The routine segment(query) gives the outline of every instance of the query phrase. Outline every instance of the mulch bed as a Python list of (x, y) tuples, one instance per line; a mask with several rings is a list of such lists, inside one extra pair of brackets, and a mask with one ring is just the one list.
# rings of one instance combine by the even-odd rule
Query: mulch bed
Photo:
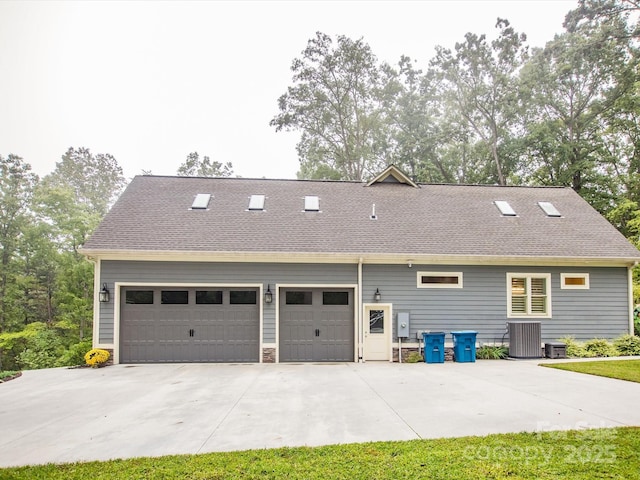
[(2, 379), (0, 379), (0, 383), (8, 382), (9, 381), (17, 378), (21, 376), (22, 374), (22, 372), (17, 372), (15, 375), (9, 376)]

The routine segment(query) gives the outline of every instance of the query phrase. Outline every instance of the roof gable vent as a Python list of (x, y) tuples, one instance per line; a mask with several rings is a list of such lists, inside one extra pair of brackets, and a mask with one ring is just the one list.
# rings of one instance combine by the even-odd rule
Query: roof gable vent
[(191, 208), (191, 209), (196, 210), (200, 210), (207, 209), (212, 195), (210, 194), (197, 194), (193, 201)]
[(561, 214), (551, 202), (541, 201), (542, 202), (538, 202), (538, 204), (548, 217), (562, 217), (562, 215)]
[(516, 212), (515, 211), (510, 205), (507, 201), (494, 201), (494, 203), (499, 210), (503, 217), (504, 216), (517, 216)]

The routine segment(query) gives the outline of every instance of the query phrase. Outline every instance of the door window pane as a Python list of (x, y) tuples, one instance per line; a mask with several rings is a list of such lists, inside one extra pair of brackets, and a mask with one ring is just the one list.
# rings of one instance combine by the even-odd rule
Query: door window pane
[(287, 291), (285, 300), (287, 305), (312, 305), (312, 291)]
[(230, 304), (257, 304), (257, 293), (254, 289), (250, 291), (230, 291)]
[(222, 291), (196, 291), (196, 304), (222, 304)]
[(161, 304), (188, 304), (188, 291), (184, 290), (185, 291), (161, 291)]
[(125, 300), (126, 304), (153, 304), (153, 290), (126, 290)]
[(370, 310), (370, 320), (369, 318), (370, 325), (369, 329), (370, 333), (380, 333), (380, 334), (384, 333), (384, 310)]
[(330, 292), (323, 292), (323, 305), (349, 305), (349, 293), (345, 291), (346, 292), (334, 292), (328, 291)]

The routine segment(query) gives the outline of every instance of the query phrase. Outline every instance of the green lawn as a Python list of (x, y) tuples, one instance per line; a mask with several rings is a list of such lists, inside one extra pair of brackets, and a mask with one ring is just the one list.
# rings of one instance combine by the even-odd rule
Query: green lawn
[(547, 364), (542, 364), (543, 366), (576, 372), (613, 378), (636, 382), (640, 382), (640, 360), (613, 360), (609, 361), (593, 361)]
[(418, 478), (441, 479), (550, 479), (565, 478), (569, 479), (640, 478), (640, 427), (623, 428), (496, 435), (447, 439), (368, 443), (308, 448), (290, 448), (124, 460), (0, 469), (0, 479), (94, 480), (131, 479), (281, 479), (414, 479)]

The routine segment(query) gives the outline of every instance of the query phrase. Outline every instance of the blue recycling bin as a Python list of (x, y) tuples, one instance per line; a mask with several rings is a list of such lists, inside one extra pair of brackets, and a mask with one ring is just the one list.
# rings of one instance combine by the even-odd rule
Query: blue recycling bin
[(454, 360), (456, 362), (475, 362), (476, 358), (476, 341), (477, 331), (452, 331), (453, 342)]
[(445, 355), (444, 348), (445, 332), (423, 332), (424, 350), (424, 358), (426, 363), (444, 363)]

